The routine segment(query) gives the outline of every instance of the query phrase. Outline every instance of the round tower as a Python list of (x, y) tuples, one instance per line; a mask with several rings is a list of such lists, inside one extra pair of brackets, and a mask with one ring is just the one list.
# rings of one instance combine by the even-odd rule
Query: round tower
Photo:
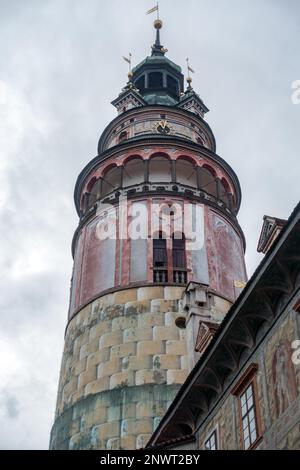
[(239, 293), (239, 288), (246, 279), (244, 256), (244, 237), (236, 218), (241, 199), (239, 182), (233, 170), (216, 152), (215, 138), (204, 117), (208, 109), (192, 87), (189, 64), (186, 91), (181, 68), (165, 56), (166, 50), (160, 43), (161, 20), (155, 20), (156, 38), (151, 55), (130, 71), (128, 83), (113, 103), (119, 115), (104, 129), (98, 144), (98, 154), (81, 172), (75, 185), (75, 204), (80, 220), (72, 242), (74, 261), (69, 312), (60, 377), (55, 421), (52, 429), (50, 447), (54, 449), (136, 449), (145, 445), (197, 359), (201, 355), (230, 306)]

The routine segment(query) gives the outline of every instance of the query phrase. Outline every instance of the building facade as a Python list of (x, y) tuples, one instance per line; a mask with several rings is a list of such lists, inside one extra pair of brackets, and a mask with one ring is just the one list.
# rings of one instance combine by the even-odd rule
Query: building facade
[(182, 69), (166, 57), (160, 38), (161, 20), (155, 20), (156, 38), (150, 55), (130, 72), (128, 82), (113, 103), (119, 115), (104, 129), (98, 144), (98, 153), (81, 172), (77, 180), (74, 196), (80, 223), (73, 237), (72, 250), (74, 259), (69, 312), (60, 377), (55, 420), (51, 434), (50, 449), (132, 449), (145, 447), (190, 372), (206, 349), (226, 314), (241, 292), (240, 286), (247, 280), (244, 260), (245, 240), (237, 219), (241, 198), (240, 186), (234, 171), (216, 152), (215, 136), (203, 117), (208, 109), (192, 87), (190, 76), (185, 90)]

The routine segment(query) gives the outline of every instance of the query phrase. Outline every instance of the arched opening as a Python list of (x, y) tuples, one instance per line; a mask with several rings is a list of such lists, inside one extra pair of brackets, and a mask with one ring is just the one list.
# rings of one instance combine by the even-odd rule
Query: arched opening
[[(127, 140), (128, 136), (127, 132), (126, 131), (122, 131), (119, 136), (118, 138), (118, 142), (120, 143), (126, 140)], [(125, 110), (126, 112), (126, 109)]]
[(213, 196), (217, 197), (217, 190), (216, 175), (214, 171), (210, 166), (206, 165), (204, 165), (201, 169), (201, 189), (209, 194), (213, 195)]
[(172, 239), (172, 247), (173, 269), (173, 281), (176, 283), (184, 284), (187, 282), (186, 259), (186, 242), (185, 237), (183, 233), (174, 233)]
[(167, 251), (166, 238), (163, 237), (163, 233), (164, 232), (160, 231), (154, 234), (153, 239), (153, 281), (157, 283), (168, 282), (167, 259)]
[(219, 196), (222, 201), (227, 205), (229, 205), (229, 200), (230, 188), (228, 182), (224, 179), (226, 178), (222, 178), (220, 182), (219, 188)]
[(104, 174), (102, 178), (102, 189), (101, 193), (102, 197), (117, 189), (121, 186), (121, 169), (117, 167), (113, 167)]
[(87, 186), (87, 190), (83, 196), (83, 212), (84, 212), (88, 209), (93, 206), (93, 205), (97, 200), (100, 196), (100, 189), (101, 181), (95, 177), (93, 177), (89, 182)]
[(158, 88), (162, 88), (163, 86), (163, 76), (161, 72), (152, 72), (148, 74), (148, 88), (152, 88), (153, 89)]
[(192, 163), (191, 162), (184, 159), (178, 159), (176, 162), (176, 178), (177, 182), (186, 185), (197, 188), (197, 179), (196, 166)]
[(173, 95), (178, 96), (178, 81), (173, 77), (169, 75), (167, 75), (167, 87), (168, 89)]
[(136, 80), (135, 84), (138, 90), (142, 93), (144, 92), (145, 88), (145, 77), (144, 75), (142, 76)]
[(166, 157), (162, 156), (156, 156), (152, 158), (151, 159), (149, 165), (149, 180), (151, 183), (155, 183), (159, 182), (161, 183), (166, 182), (170, 182), (171, 180), (171, 167), (170, 162)]
[(124, 167), (123, 180), (123, 187), (125, 187), (133, 185), (142, 183), (144, 180), (144, 163), (142, 159), (138, 158), (133, 158), (126, 163)]

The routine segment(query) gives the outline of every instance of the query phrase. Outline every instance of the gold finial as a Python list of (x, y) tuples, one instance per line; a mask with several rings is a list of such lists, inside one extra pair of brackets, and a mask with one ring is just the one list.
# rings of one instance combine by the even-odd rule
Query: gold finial
[(153, 24), (155, 29), (161, 29), (163, 25), (163, 23), (159, 18), (155, 20)]

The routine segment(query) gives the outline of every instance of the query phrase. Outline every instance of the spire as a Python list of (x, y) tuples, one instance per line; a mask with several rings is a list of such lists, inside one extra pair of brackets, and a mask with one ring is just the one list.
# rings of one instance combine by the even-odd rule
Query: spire
[(160, 42), (160, 29), (162, 28), (163, 24), (160, 18), (159, 17), (159, 5), (157, 2), (157, 5), (146, 12), (147, 15), (151, 13), (156, 12), (157, 13), (157, 17), (155, 21), (154, 22), (154, 27), (156, 30), (156, 39), (154, 44), (152, 47), (152, 56), (156, 55), (159, 56), (163, 56), (167, 50), (163, 48), (163, 47)]
[(154, 44), (152, 47), (152, 56), (155, 55), (164, 55), (166, 51), (160, 42), (160, 29), (161, 29), (163, 24), (161, 20), (159, 18), (154, 21), (154, 27), (156, 30), (156, 39)]

